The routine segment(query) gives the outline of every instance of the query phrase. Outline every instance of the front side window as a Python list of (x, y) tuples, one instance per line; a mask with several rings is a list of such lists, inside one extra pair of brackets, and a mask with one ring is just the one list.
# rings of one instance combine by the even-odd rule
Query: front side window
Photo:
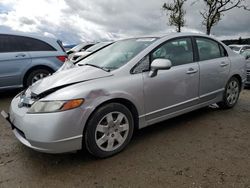
[(198, 49), (199, 57), (200, 61), (208, 60), (218, 58), (222, 57), (221, 56), (221, 51), (218, 43), (215, 41), (205, 38), (196, 38), (196, 41)]
[(151, 56), (151, 60), (154, 61), (152, 60), (160, 58), (164, 59), (168, 59), (172, 62), (172, 66), (176, 66), (194, 62), (193, 61), (193, 53), (192, 42), (190, 38), (180, 38), (178, 39), (174, 39), (167, 42), (159, 47), (155, 50), (153, 52)]
[(7, 35), (0, 35), (0, 53), (13, 52), (18, 52), (22, 51), (20, 43), (17, 41), (15, 36)]
[(156, 38), (142, 38), (138, 39), (129, 39), (121, 41), (116, 42), (107, 47), (80, 61), (77, 63), (80, 65), (88, 64), (104, 68), (110, 70), (114, 70), (119, 68), (127, 63), (134, 57), (146, 48), (156, 40)]

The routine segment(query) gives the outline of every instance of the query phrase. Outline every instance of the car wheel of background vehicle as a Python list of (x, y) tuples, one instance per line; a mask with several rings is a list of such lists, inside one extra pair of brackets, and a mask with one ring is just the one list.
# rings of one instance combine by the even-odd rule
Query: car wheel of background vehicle
[(238, 100), (240, 92), (240, 85), (238, 79), (234, 77), (232, 77), (228, 82), (225, 89), (223, 96), (223, 101), (222, 101), (218, 103), (219, 107), (223, 108), (224, 109), (228, 109), (234, 107)]
[(94, 113), (90, 118), (87, 124), (85, 133), (84, 137), (85, 145), (87, 149), (90, 153), (96, 157), (103, 158), (111, 156), (118, 153), (126, 147), (130, 141), (132, 137), (134, 128), (134, 124), (133, 117), (131, 113), (128, 108), (121, 104), (117, 103), (111, 103), (105, 105), (101, 107), (96, 111)]
[(27, 87), (31, 85), (37, 81), (49, 75), (50, 73), (51, 75), (51, 71), (50, 71), (46, 69), (38, 69), (34, 70), (28, 75), (26, 80), (25, 83), (26, 83), (25, 86)]

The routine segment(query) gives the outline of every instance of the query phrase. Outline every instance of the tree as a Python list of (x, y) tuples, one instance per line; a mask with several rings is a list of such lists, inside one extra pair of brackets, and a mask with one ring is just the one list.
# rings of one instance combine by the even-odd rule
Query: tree
[(199, 13), (202, 15), (203, 19), (203, 20), (202, 24), (206, 27), (206, 31), (207, 35), (210, 35), (212, 27), (216, 25), (221, 19), (224, 13), (232, 9), (237, 8), (242, 8), (246, 10), (250, 10), (245, 4), (244, 6), (245, 0), (203, 0), (205, 3), (206, 7), (204, 11)]
[(243, 42), (242, 43), (242, 39), (243, 38), (239, 37), (238, 42), (238, 44), (242, 44)]
[(171, 3), (164, 3), (162, 7), (165, 12), (166, 10), (166, 15), (169, 16), (169, 25), (171, 26), (175, 26), (177, 32), (181, 32), (181, 27), (182, 27), (185, 25), (185, 21), (184, 17), (186, 13), (186, 12), (183, 7), (184, 3), (188, 0), (173, 0), (173, 2)]

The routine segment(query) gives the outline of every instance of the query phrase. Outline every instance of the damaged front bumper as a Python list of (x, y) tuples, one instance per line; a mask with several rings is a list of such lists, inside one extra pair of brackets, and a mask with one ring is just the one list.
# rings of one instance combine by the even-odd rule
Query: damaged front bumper
[[(82, 108), (78, 108), (71, 110), (63, 112), (38, 114), (31, 114), (27, 113), (29, 107), (19, 107), (18, 105), (21, 97), (17, 97), (12, 100), (9, 113), (2, 111), (1, 115), (6, 121), (10, 126), (14, 134), (19, 141), (26, 146), (33, 149), (41, 152), (50, 153), (61, 153), (70, 152), (82, 149), (82, 143), (83, 123), (82, 125), (84, 112)], [(74, 120), (74, 122), (71, 121)]]

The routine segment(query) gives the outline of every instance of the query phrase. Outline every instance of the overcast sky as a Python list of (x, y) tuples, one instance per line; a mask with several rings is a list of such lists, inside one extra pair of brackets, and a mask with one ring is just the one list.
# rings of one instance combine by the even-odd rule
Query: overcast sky
[[(60, 39), (65, 43), (77, 43), (81, 41), (99, 41), (123, 38), (133, 36), (157, 34), (162, 34), (175, 31), (175, 28), (171, 27), (167, 24), (167, 18), (161, 8), (164, 2), (168, 2), (171, 0), (147, 0), (143, 1), (135, 0), (49, 0), (0, 0), (0, 32), (13, 31), (31, 32), (49, 36), (54, 36)], [(213, 28), (212, 34), (220, 39), (246, 37), (250, 37), (250, 12), (236, 8), (226, 13), (218, 25)], [(205, 28), (201, 24), (201, 17), (199, 12), (205, 8), (202, 0), (192, 5), (193, 0), (188, 0), (185, 7), (186, 11), (186, 25), (182, 30), (189, 32), (205, 32)], [(246, 0), (246, 1), (250, 8), (250, 1)]]

